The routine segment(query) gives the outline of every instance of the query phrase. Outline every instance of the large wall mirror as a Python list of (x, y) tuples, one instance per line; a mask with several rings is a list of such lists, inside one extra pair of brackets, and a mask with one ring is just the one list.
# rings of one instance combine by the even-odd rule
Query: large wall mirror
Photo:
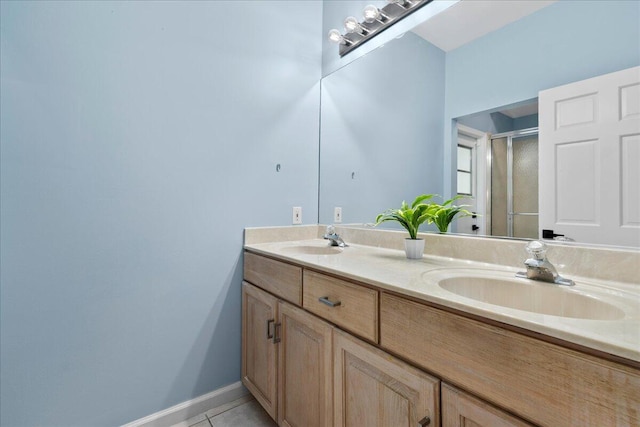
[[(537, 224), (537, 168), (547, 160), (537, 152), (538, 96), (541, 91), (640, 65), (640, 2), (599, 0), (519, 1), (462, 0), (406, 33), (324, 77), (321, 89), (319, 223), (334, 223), (334, 207), (341, 207), (343, 224), (371, 224), (378, 213), (423, 193), (436, 193), (446, 197), (465, 192), (466, 186), (472, 186), (477, 192), (464, 200), (483, 216), (456, 221), (451, 231), (469, 234), (539, 238), (540, 229)], [(499, 184), (490, 182), (506, 170), (487, 174), (487, 157), (496, 163), (503, 154), (517, 157), (503, 163), (517, 166), (508, 172), (513, 182), (499, 190)], [(500, 206), (502, 196), (519, 206), (515, 216), (498, 218), (506, 208)], [(605, 241), (599, 236), (591, 241), (581, 237), (579, 243), (603, 243), (621, 246), (640, 246), (625, 242)], [(490, 180), (478, 190), (478, 176), (465, 181), (469, 171), (476, 174), (481, 169)]]

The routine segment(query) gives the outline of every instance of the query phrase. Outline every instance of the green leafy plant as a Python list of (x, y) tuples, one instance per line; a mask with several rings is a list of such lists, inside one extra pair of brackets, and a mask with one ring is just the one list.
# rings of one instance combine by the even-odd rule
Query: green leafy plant
[(392, 221), (396, 221), (408, 231), (411, 239), (416, 240), (419, 226), (425, 222), (431, 222), (434, 220), (433, 215), (434, 210), (433, 205), (426, 202), (435, 196), (432, 194), (424, 194), (417, 197), (410, 206), (404, 201), (399, 209), (389, 209), (380, 214), (376, 218), (376, 226), (384, 222)]
[(463, 217), (474, 215), (464, 208), (469, 206), (467, 205), (453, 205), (452, 203), (463, 196), (460, 195), (446, 201), (442, 205), (432, 204), (428, 210), (431, 218), (430, 222), (434, 222), (441, 233), (447, 232), (450, 224), (456, 216)]

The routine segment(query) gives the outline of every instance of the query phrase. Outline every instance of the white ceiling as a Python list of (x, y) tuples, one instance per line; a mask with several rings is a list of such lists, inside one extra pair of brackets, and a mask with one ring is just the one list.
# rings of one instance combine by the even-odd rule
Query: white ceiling
[(484, 35), (489, 33), (536, 11), (556, 2), (558, 0), (461, 0), (413, 29), (413, 32), (445, 51), (450, 51)]

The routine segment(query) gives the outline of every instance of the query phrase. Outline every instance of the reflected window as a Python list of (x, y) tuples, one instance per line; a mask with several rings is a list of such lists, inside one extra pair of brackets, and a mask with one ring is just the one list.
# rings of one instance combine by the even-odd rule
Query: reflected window
[(472, 148), (462, 145), (458, 145), (457, 150), (457, 194), (463, 195), (472, 196)]

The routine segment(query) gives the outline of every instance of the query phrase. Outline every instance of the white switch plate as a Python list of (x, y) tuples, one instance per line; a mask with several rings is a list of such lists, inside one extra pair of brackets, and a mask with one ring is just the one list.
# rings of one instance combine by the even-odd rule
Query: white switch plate
[(292, 222), (294, 225), (298, 224), (302, 224), (302, 208), (300, 207), (293, 207), (292, 218)]
[(334, 207), (334, 223), (341, 223), (342, 221), (342, 208), (340, 207)]

